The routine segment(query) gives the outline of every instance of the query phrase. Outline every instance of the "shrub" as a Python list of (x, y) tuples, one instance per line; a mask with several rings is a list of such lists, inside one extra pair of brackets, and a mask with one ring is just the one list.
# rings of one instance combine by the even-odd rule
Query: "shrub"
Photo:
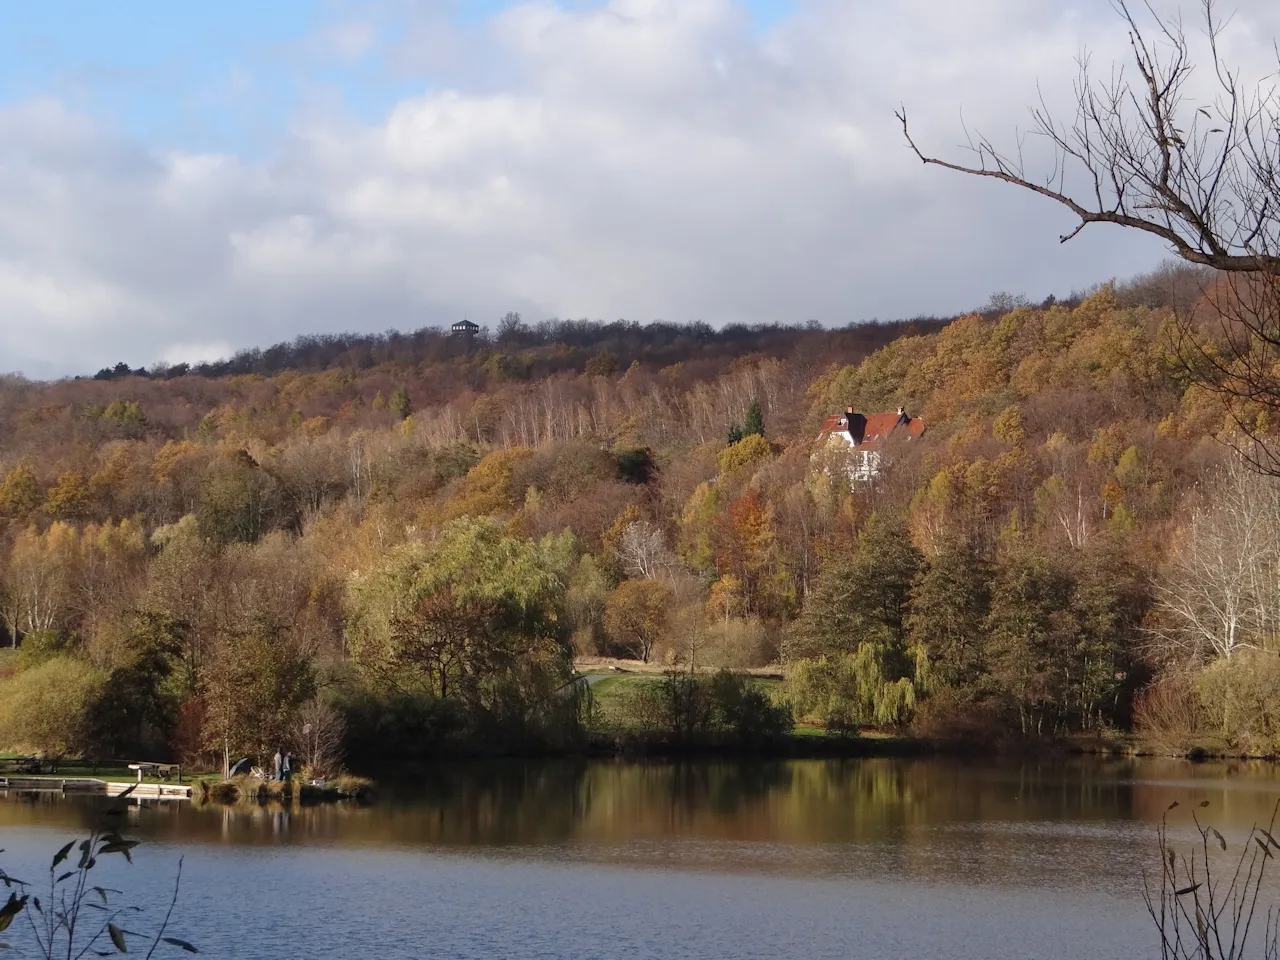
[(757, 617), (740, 618), (735, 617), (711, 623), (708, 627), (706, 641), (698, 655), (698, 664), (710, 667), (735, 669), (765, 666), (777, 657), (777, 641), (769, 628)]
[(690, 674), (670, 672), (655, 686), (666, 729), (680, 739), (689, 739), (700, 733), (705, 733), (711, 725), (713, 708), (709, 685), (705, 680)]
[(709, 685), (706, 680), (690, 674), (672, 671), (667, 673), (660, 679), (635, 684), (625, 695), (621, 711), (623, 722), (641, 729), (668, 734), (678, 739), (689, 739), (710, 729), (713, 714)]
[(1184, 673), (1172, 673), (1163, 675), (1143, 690), (1136, 698), (1133, 709), (1134, 728), (1144, 739), (1161, 751), (1176, 754), (1184, 754), (1193, 747), (1201, 728), (1199, 703), (1192, 679)]
[(944, 687), (936, 690), (919, 704), (911, 726), (912, 733), (925, 739), (971, 744), (987, 744), (995, 742), (1008, 728), (1002, 720), (1000, 706), (990, 700), (976, 697), (967, 691)]
[(638, 683), (624, 696), (621, 711), (623, 722), (640, 729), (665, 733), (677, 739), (686, 741), (711, 734), (727, 734), (745, 744), (758, 744), (779, 738), (792, 730), (793, 722), (789, 707), (775, 704), (751, 677), (722, 670), (712, 677), (671, 671), (658, 680)]
[(745, 744), (754, 744), (775, 740), (791, 732), (794, 723), (789, 707), (783, 704), (775, 704), (752, 678), (722, 670), (712, 677), (709, 683), (715, 725)]
[(66, 656), (58, 656), (17, 674), (0, 686), (0, 740), (11, 747), (19, 747), (55, 757), (74, 755), (85, 749), (90, 709), (105, 690), (105, 674), (86, 663)]
[(342, 715), (346, 726), (344, 745), (346, 755), (353, 764), (365, 768), (395, 766), (423, 761), (437, 755), (448, 741), (463, 729), (464, 721), (456, 703), (426, 694), (386, 694), (360, 693), (335, 705)]
[(19, 666), (24, 669), (34, 667), (66, 652), (69, 646), (68, 640), (56, 630), (40, 630), (25, 635), (18, 650)]
[(1212, 663), (1201, 672), (1195, 683), (1197, 698), (1207, 717), (1218, 729), (1231, 747), (1254, 754), (1273, 755), (1280, 746), (1280, 659), (1274, 651), (1245, 650)]

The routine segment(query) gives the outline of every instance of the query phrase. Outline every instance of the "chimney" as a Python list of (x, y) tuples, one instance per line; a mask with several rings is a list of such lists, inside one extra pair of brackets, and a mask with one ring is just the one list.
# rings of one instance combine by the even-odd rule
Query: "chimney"
[(898, 406), (897, 413), (900, 420), (905, 421), (910, 419), (907, 415), (904, 406)]

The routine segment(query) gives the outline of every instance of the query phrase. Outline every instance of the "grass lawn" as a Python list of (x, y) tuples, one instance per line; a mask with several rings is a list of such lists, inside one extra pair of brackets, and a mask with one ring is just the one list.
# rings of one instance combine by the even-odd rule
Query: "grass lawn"
[[(73, 760), (63, 760), (58, 763), (57, 773), (23, 774), (11, 773), (6, 775), (15, 776), (38, 776), (51, 779), (72, 779), (87, 778), (113, 782), (133, 783), (138, 781), (137, 772), (128, 768), (127, 764), (99, 765), (95, 766), (91, 761)], [(177, 783), (176, 778), (166, 781), (157, 776), (144, 776), (142, 783)], [(189, 773), (183, 770), (182, 785), (187, 785), (199, 778), (199, 774)], [(27, 755), (15, 753), (0, 753), (0, 759), (17, 759)]]
[(591, 690), (594, 698), (599, 703), (614, 699), (629, 691), (647, 686), (661, 679), (661, 675), (647, 674), (624, 674), (611, 673), (602, 675), (596, 674), (587, 674), (591, 679)]
[[(592, 680), (590, 687), (597, 711), (596, 729), (605, 730), (625, 730), (631, 726), (627, 717), (626, 700), (629, 695), (660, 682), (664, 679), (664, 674), (648, 672), (627, 673), (615, 672), (597, 672), (588, 670), (583, 674)], [(772, 694), (781, 683), (777, 678), (753, 677), (752, 682), (767, 694)], [(825, 735), (825, 729), (797, 726), (795, 733), (800, 735), (817, 736)]]
[(824, 728), (809, 724), (797, 723), (793, 730), (793, 735), (800, 737), (824, 737), (828, 735), (828, 731)]

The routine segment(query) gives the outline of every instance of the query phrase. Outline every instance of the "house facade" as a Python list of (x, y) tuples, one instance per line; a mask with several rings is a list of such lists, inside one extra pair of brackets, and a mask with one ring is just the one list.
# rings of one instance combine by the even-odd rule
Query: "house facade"
[(868, 482), (874, 479), (882, 469), (885, 448), (891, 439), (915, 440), (924, 434), (925, 426), (923, 418), (909, 416), (901, 406), (896, 412), (861, 414), (850, 407), (842, 414), (834, 414), (824, 421), (818, 439), (830, 444), (849, 448), (854, 454), (849, 468), (850, 479), (856, 482)]

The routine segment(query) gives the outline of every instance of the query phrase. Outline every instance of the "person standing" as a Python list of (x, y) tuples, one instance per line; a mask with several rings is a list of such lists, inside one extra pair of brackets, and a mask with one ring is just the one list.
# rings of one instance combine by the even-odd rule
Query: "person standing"
[(292, 764), (292, 756), (291, 752), (285, 752), (282, 763), (282, 770), (283, 780), (287, 782), (291, 780)]
[(282, 779), (283, 761), (281, 751), (278, 747), (273, 758), (273, 772), (272, 776), (274, 780), (278, 781)]

